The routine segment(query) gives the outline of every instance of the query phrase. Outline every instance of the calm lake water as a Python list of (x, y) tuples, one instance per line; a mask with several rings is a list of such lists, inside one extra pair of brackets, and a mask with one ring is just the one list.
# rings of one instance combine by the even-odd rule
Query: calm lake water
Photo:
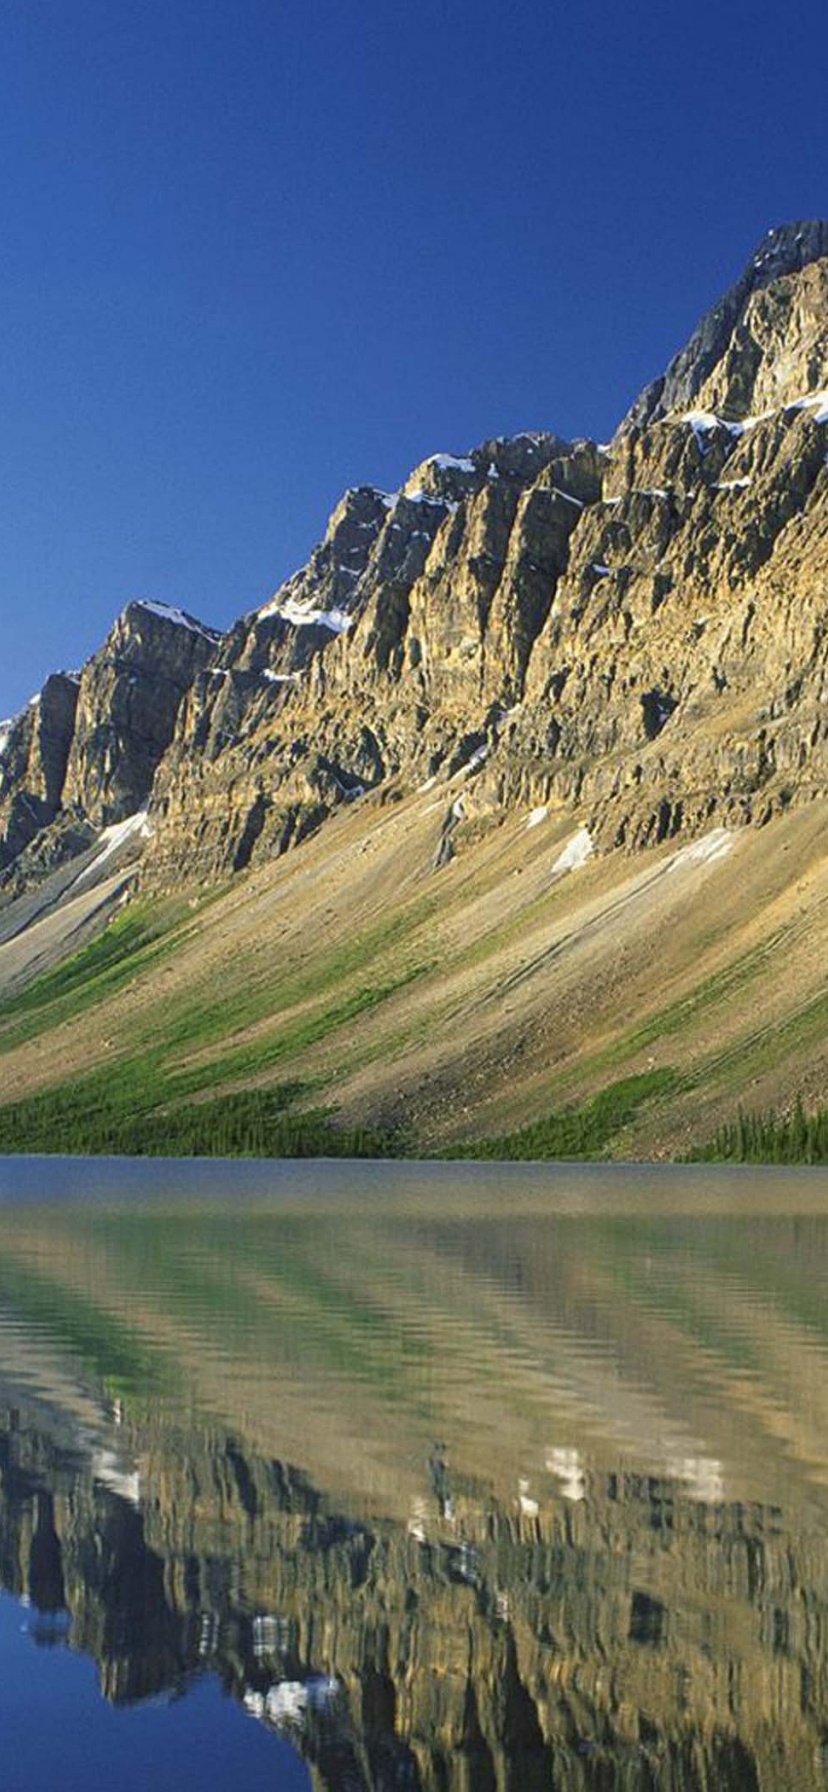
[(0, 1690), (4, 1792), (52, 1788), (328, 1788), (332, 1792), (539, 1792), (543, 1789), (815, 1789), (828, 1786), (828, 1176), (820, 1172), (564, 1166), (88, 1162), (0, 1159)]

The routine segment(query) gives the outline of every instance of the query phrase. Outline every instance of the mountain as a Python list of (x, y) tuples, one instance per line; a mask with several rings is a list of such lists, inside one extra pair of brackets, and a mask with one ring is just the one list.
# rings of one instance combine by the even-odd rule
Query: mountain
[[(735, 286), (708, 314), (662, 376), (645, 389), (608, 445), (536, 432), (426, 459), (394, 495), (361, 486), (345, 494), (304, 569), (223, 635), (160, 603), (131, 603), (81, 675), (55, 674), (34, 703), (0, 732), (0, 928), (16, 950), (0, 949), (0, 981), (15, 986), (101, 922), (101, 907), (123, 895), (123, 870), (141, 846), (141, 901), (163, 903), (174, 892), (224, 888), (246, 870), (292, 892), (298, 879), (280, 861), (314, 834), (317, 896), (301, 897), (305, 935), (336, 888), (340, 836), (369, 857), (379, 813), (435, 814), (416, 852), (424, 899), (444, 907), (444, 876), (455, 860), (473, 895), (463, 927), (475, 932), (474, 899), (484, 900), (492, 845), (531, 820), (548, 883), (588, 860), (608, 891), (636, 881), (630, 850), (696, 851), (696, 867), (729, 853), (745, 823), (776, 840), (784, 819), (826, 797), (826, 546), (828, 526), (828, 223), (805, 222), (770, 231)], [(372, 903), (396, 927), (401, 883), (389, 866), (386, 885), (354, 895), (360, 924)], [(512, 1066), (514, 1084), (549, 1080), (527, 1043)], [(51, 936), (20, 945), (49, 916)], [(392, 1092), (364, 1110), (389, 1116)], [(786, 1099), (803, 1084), (795, 1073), (778, 1091)], [(70, 906), (73, 925), (63, 932), (55, 916)], [(744, 847), (757, 866), (771, 847)], [(450, 1079), (445, 1100), (456, 1103), (459, 1072)], [(820, 1099), (824, 1085), (812, 1077), (804, 1093)], [(229, 942), (230, 961), (229, 987), (241, 971)]]
[(116, 621), (104, 645), (78, 673), (59, 673), (51, 677), (22, 713), (4, 725), (0, 748), (0, 880), (16, 891), (37, 866), (49, 866), (91, 844), (99, 830), (133, 815), (148, 800), (156, 771), (172, 740), (179, 707), (196, 674), (214, 655), (221, 637), (181, 611), (150, 602), (133, 602)]
[(420, 1547), (402, 1522), (353, 1520), (288, 1464), (256, 1454), (215, 1428), (175, 1435), (159, 1423), (130, 1426), (119, 1447), (145, 1464), (140, 1505), (111, 1451), (84, 1460), (27, 1412), (0, 1407), (0, 1583), (25, 1601), (29, 1635), (45, 1644), (71, 1634), (71, 1647), (95, 1661), (101, 1695), (119, 1707), (185, 1696), (197, 1675), (212, 1672), (248, 1715), (291, 1743), (311, 1767), (316, 1792), (376, 1792), (398, 1786), (454, 1792), (509, 1783), (541, 1788), (566, 1774), (571, 1785), (644, 1792), (659, 1771), (670, 1786), (705, 1786), (727, 1792), (762, 1783), (816, 1786), (825, 1711), (824, 1663), (814, 1634), (825, 1611), (825, 1533), (793, 1529), (773, 1506), (703, 1503), (677, 1491), (669, 1480), (633, 1474), (592, 1475), (576, 1509), (564, 1497), (533, 1522), (464, 1486), (461, 1538), (434, 1520)]
[[(700, 1223), (672, 1180), (581, 1175), (582, 1202), (544, 1204), (541, 1182), (513, 1180), (515, 1206), (498, 1212), (496, 1179), (446, 1192), (410, 1167), (370, 1176), (370, 1166), (320, 1198), (312, 1167), (289, 1173), (269, 1200), (261, 1172), (240, 1170), (236, 1211), (220, 1200), (224, 1169), (200, 1187), (197, 1208), (174, 1179), (163, 1201), (7, 1203), (0, 1277), (5, 1325), (0, 1410), (0, 1586), (27, 1602), (13, 1617), (43, 1643), (63, 1639), (96, 1662), (101, 1694), (118, 1705), (186, 1692), (208, 1671), (251, 1717), (294, 1742), (329, 1792), (492, 1792), (495, 1787), (744, 1792), (744, 1788), (823, 1787), (828, 1713), (825, 1368), (826, 1225), (807, 1183), (775, 1175), (787, 1198), (774, 1210), (739, 1177), (722, 1176)], [(62, 1170), (46, 1185), (70, 1193)]]

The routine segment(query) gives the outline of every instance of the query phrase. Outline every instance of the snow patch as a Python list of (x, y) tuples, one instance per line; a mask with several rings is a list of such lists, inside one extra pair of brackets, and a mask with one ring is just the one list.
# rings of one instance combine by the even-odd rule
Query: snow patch
[(583, 502), (576, 498), (559, 486), (555, 485), (552, 489), (554, 493), (562, 498), (570, 504), (581, 510), (584, 508)]
[(667, 867), (670, 871), (713, 863), (727, 856), (732, 849), (733, 843), (733, 832), (720, 826), (676, 853)]
[(795, 410), (812, 409), (814, 413), (814, 421), (820, 424), (828, 422), (828, 387), (815, 393), (805, 396), (784, 407), (786, 411)]
[(712, 489), (720, 491), (732, 491), (743, 490), (751, 486), (752, 480), (750, 476), (746, 476), (737, 479), (726, 481), (715, 482)]
[[(399, 495), (398, 491), (391, 493), (375, 486), (369, 485), (367, 486), (357, 486), (349, 488), (345, 495), (347, 497), (361, 498), (363, 492), (367, 492), (382, 503), (387, 508), (393, 508)], [(362, 530), (375, 530), (375, 522), (360, 521), (355, 526)]]
[(306, 1723), (309, 1710), (323, 1710), (335, 1702), (339, 1693), (339, 1683), (333, 1676), (311, 1676), (307, 1681), (281, 1681), (271, 1686), (265, 1694), (248, 1687), (243, 1694), (243, 1704), (246, 1711), (260, 1721), (265, 1721), (278, 1731), (301, 1731)]
[(587, 861), (594, 851), (593, 843), (588, 828), (584, 826), (577, 831), (566, 844), (552, 866), (552, 874), (561, 874), (580, 867)]
[(425, 1545), (427, 1541), (427, 1522), (429, 1514), (427, 1504), (425, 1500), (418, 1496), (412, 1500), (412, 1510), (407, 1525), (407, 1532), (418, 1544)]
[(446, 454), (435, 454), (428, 457), (425, 464), (443, 469), (451, 469), (472, 474), (476, 470), (473, 461), (467, 457), (457, 457)]
[(95, 870), (130, 839), (145, 839), (150, 837), (153, 831), (149, 823), (147, 810), (140, 810), (121, 822), (112, 825), (102, 830), (97, 844), (102, 848), (95, 861)]
[(346, 784), (334, 771), (333, 778), (344, 801), (350, 804), (366, 794), (366, 788), (360, 781), (353, 784)]
[(701, 410), (692, 410), (681, 415), (681, 421), (690, 425), (702, 452), (707, 448), (707, 436), (718, 429), (725, 428), (734, 436), (739, 436), (751, 420), (745, 420), (744, 424), (726, 422), (714, 413)]
[(14, 723), (14, 718), (8, 718), (0, 722), (0, 757), (2, 757), (7, 745)]
[(600, 577), (611, 576), (611, 569), (607, 564), (592, 561), (591, 565), (594, 572)]
[(737, 438), (760, 423), (780, 414), (806, 409), (813, 410), (816, 423), (828, 423), (828, 388), (823, 388), (816, 392), (806, 394), (781, 406), (748, 416), (737, 422), (726, 420), (711, 412), (695, 410), (682, 414), (681, 420), (692, 427), (701, 447), (706, 447), (705, 437), (712, 431), (722, 428), (727, 430), (733, 437)]
[(262, 676), (267, 682), (279, 685), (294, 684), (298, 682), (300, 676), (298, 672), (284, 673), (277, 673), (266, 667), (262, 673)]
[(488, 744), (483, 744), (474, 751), (461, 769), (462, 775), (467, 776), (480, 767), (488, 756), (489, 752), (489, 748)]
[(136, 600), (136, 606), (164, 620), (198, 635), (212, 642), (216, 642), (220, 637), (218, 632), (207, 628), (179, 608), (148, 600)]
[(530, 1494), (530, 1480), (526, 1477), (520, 1477), (518, 1481), (518, 1507), (522, 1516), (530, 1518), (537, 1518), (539, 1511), (539, 1502)]
[(671, 1478), (682, 1481), (701, 1502), (720, 1503), (725, 1496), (724, 1468), (719, 1459), (705, 1456), (681, 1456), (667, 1458), (667, 1473)]
[(137, 1471), (125, 1472), (114, 1453), (108, 1449), (101, 1448), (93, 1453), (91, 1463), (93, 1479), (107, 1487), (117, 1495), (134, 1507), (140, 1507), (141, 1491), (140, 1476)]
[(774, 416), (778, 414), (778, 409), (771, 408), (759, 413), (744, 418), (740, 423), (727, 423), (726, 427), (735, 435), (739, 435)]
[(548, 1451), (546, 1458), (546, 1469), (561, 1482), (561, 1493), (563, 1497), (576, 1502), (583, 1500), (586, 1492), (586, 1479), (579, 1451), (574, 1448), (554, 1447)]
[(96, 856), (74, 880), (71, 886), (73, 893), (98, 876), (101, 867), (123, 846), (131, 840), (136, 842), (150, 838), (153, 832), (146, 810), (140, 810), (123, 821), (104, 828), (98, 836)]
[(299, 1726), (304, 1722), (308, 1707), (308, 1696), (306, 1686), (300, 1682), (283, 1681), (271, 1688), (266, 1697), (265, 1704), (266, 1713), (271, 1723), (277, 1728)]
[(420, 488), (416, 488), (412, 491), (403, 493), (404, 500), (412, 504), (425, 505), (434, 508), (438, 508), (453, 514), (458, 510), (458, 502), (427, 494)]
[(336, 635), (344, 634), (352, 627), (354, 618), (340, 607), (329, 610), (319, 609), (293, 598), (281, 599), (277, 596), (259, 610), (258, 615), (261, 620), (274, 615), (296, 627), (318, 626)]
[(533, 829), (542, 823), (547, 818), (549, 811), (547, 805), (541, 805), (532, 809), (529, 814), (526, 821), (526, 827), (527, 831)]

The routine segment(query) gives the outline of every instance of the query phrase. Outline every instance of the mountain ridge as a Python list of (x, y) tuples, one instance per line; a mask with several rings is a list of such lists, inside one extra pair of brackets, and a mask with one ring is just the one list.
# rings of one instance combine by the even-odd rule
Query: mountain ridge
[[(79, 726), (66, 747), (71, 692), (63, 691), (63, 716), (26, 726), (27, 712), (11, 721), (0, 755), (0, 873), (25, 882), (21, 854), (63, 815), (94, 826), (108, 825), (149, 801), (156, 813), (156, 847), (160, 877), (217, 875), (297, 843), (341, 802), (398, 776), (431, 776), (467, 751), (500, 758), (502, 802), (588, 804), (587, 823), (602, 843), (637, 843), (705, 821), (696, 794), (671, 796), (667, 788), (682, 782), (674, 762), (652, 771), (648, 745), (699, 682), (685, 654), (684, 691), (660, 672), (657, 652), (616, 652), (617, 628), (636, 633), (642, 596), (652, 646), (665, 631), (655, 615), (679, 582), (669, 562), (681, 553), (684, 577), (711, 585), (708, 560), (693, 547), (701, 522), (720, 564), (712, 570), (728, 596), (747, 587), (773, 557), (775, 538), (805, 507), (820, 479), (821, 415), (816, 399), (828, 377), (828, 224), (814, 220), (771, 230), (739, 280), (702, 320), (687, 345), (633, 406), (608, 447), (537, 432), (487, 440), (465, 455), (435, 454), (418, 465), (394, 495), (360, 485), (343, 494), (307, 564), (221, 635), (192, 618), (180, 641), (182, 613), (144, 599), (128, 606), (80, 678)], [(600, 790), (607, 777), (659, 783), (646, 812), (609, 815)], [(709, 756), (703, 778), (731, 820), (740, 814), (732, 776)], [(196, 861), (180, 818), (200, 809), (205, 844)], [(574, 729), (565, 687), (573, 688), (573, 660), (581, 715), (591, 711), (592, 725)], [(216, 831), (211, 811), (232, 787), (234, 814)], [(606, 763), (599, 780), (575, 769), (596, 747)], [(623, 712), (602, 727), (601, 712), (623, 683)], [(742, 811), (751, 818), (763, 776), (758, 767)], [(585, 682), (580, 668), (594, 660), (599, 635), (600, 679)], [(756, 396), (776, 401), (754, 416), (746, 408)], [(766, 492), (747, 496), (758, 464)], [(158, 700), (167, 660), (174, 689)], [(611, 750), (625, 736), (629, 767)], [(55, 709), (56, 688), (46, 681), (45, 708)], [(728, 670), (714, 667), (705, 676), (728, 680)], [(513, 751), (497, 754), (506, 731)]]
[(699, 380), (707, 377), (720, 359), (730, 337), (752, 295), (777, 280), (803, 270), (813, 262), (828, 257), (828, 222), (821, 220), (801, 220), (768, 229), (740, 277), (704, 315), (686, 343), (671, 360), (663, 374), (647, 385), (618, 427), (622, 432), (632, 423), (641, 424), (692, 404)]
[[(699, 847), (698, 876), (727, 886), (715, 843), (761, 827), (801, 843), (803, 877), (814, 878), (810, 822), (786, 835), (786, 816), (817, 814), (828, 793), (828, 467), (828, 224), (777, 231), (606, 445), (536, 431), (425, 459), (394, 494), (359, 485), (344, 493), (308, 563), (223, 634), (149, 599), (129, 605), (76, 681), (61, 674), (10, 726), (0, 754), (0, 932), (13, 985), (53, 960), (59, 913), (76, 917), (73, 945), (137, 884), (146, 903), (228, 889), (241, 871), (276, 894), (299, 887), (280, 861), (316, 836), (322, 844), (304, 863), (319, 885), (304, 904), (336, 902), (336, 879), (351, 891), (358, 934), (373, 904), (393, 934), (406, 911), (408, 879), (425, 902), (455, 913), (445, 880), (453, 867), (467, 893), (470, 938), (483, 917), (500, 838), (504, 879), (522, 875), (531, 832), (537, 904), (566, 876), (604, 892), (657, 888), (648, 869), (630, 871), (627, 854), (654, 851), (667, 865)], [(460, 1053), (434, 1098), (356, 1078), (348, 1098), (355, 1121), (394, 1121), (398, 1098), (423, 1116), (426, 1138), (453, 1137), (466, 1059), (483, 1023), (481, 1007), (464, 1046), (445, 1035), (439, 1050)], [(534, 1088), (543, 1029), (534, 1017), (520, 1048), (507, 1021), (517, 967), (499, 972), (490, 958), (502, 1043), (483, 1042), (471, 1108), (480, 1120), (504, 1062)], [(375, 836), (397, 809), (405, 874), (379, 853), (375, 883), (345, 876), (344, 850), (373, 860)], [(803, 1083), (801, 1059), (770, 1091), (823, 1094), (822, 1074)], [(338, 962), (375, 974), (370, 944), (354, 958), (343, 934)], [(51, 914), (48, 957), (20, 940)], [(567, 1098), (596, 1089), (593, 1072), (559, 1084)], [(554, 990), (540, 968), (525, 975), (538, 1002)], [(431, 978), (427, 944), (403, 977)], [(337, 1016), (370, 995), (346, 984)], [(649, 1134), (673, 1150), (686, 1125)], [(776, 899), (789, 914), (795, 881), (781, 882)], [(797, 1001), (815, 986), (803, 959)], [(623, 1061), (633, 1076), (648, 1072), (636, 1053)], [(96, 908), (88, 897), (98, 880), (107, 897)], [(398, 989), (390, 965), (377, 987)], [(590, 982), (585, 1013), (601, 1003)], [(651, 1007), (645, 984), (630, 998)], [(301, 933), (288, 949), (305, 958)], [(490, 1115), (503, 1125), (499, 1094)]]

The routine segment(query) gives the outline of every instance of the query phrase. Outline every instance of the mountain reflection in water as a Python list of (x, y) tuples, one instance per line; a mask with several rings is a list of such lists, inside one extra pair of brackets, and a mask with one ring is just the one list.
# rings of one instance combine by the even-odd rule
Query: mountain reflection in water
[(281, 1171), (269, 1196), (243, 1167), (224, 1167), (215, 1199), (180, 1198), (172, 1169), (154, 1200), (119, 1202), (116, 1168), (109, 1201), (62, 1201), (61, 1166), (42, 1166), (44, 1202), (5, 1203), (0, 1214), (0, 1580), (28, 1604), (31, 1636), (94, 1657), (104, 1697), (118, 1705), (182, 1691), (211, 1671), (252, 1719), (293, 1742), (318, 1788), (474, 1792), (544, 1788), (824, 1788), (828, 1758), (828, 1182), (813, 1176), (701, 1178), (701, 1174), (546, 1171), (482, 1177), (368, 1165)]

